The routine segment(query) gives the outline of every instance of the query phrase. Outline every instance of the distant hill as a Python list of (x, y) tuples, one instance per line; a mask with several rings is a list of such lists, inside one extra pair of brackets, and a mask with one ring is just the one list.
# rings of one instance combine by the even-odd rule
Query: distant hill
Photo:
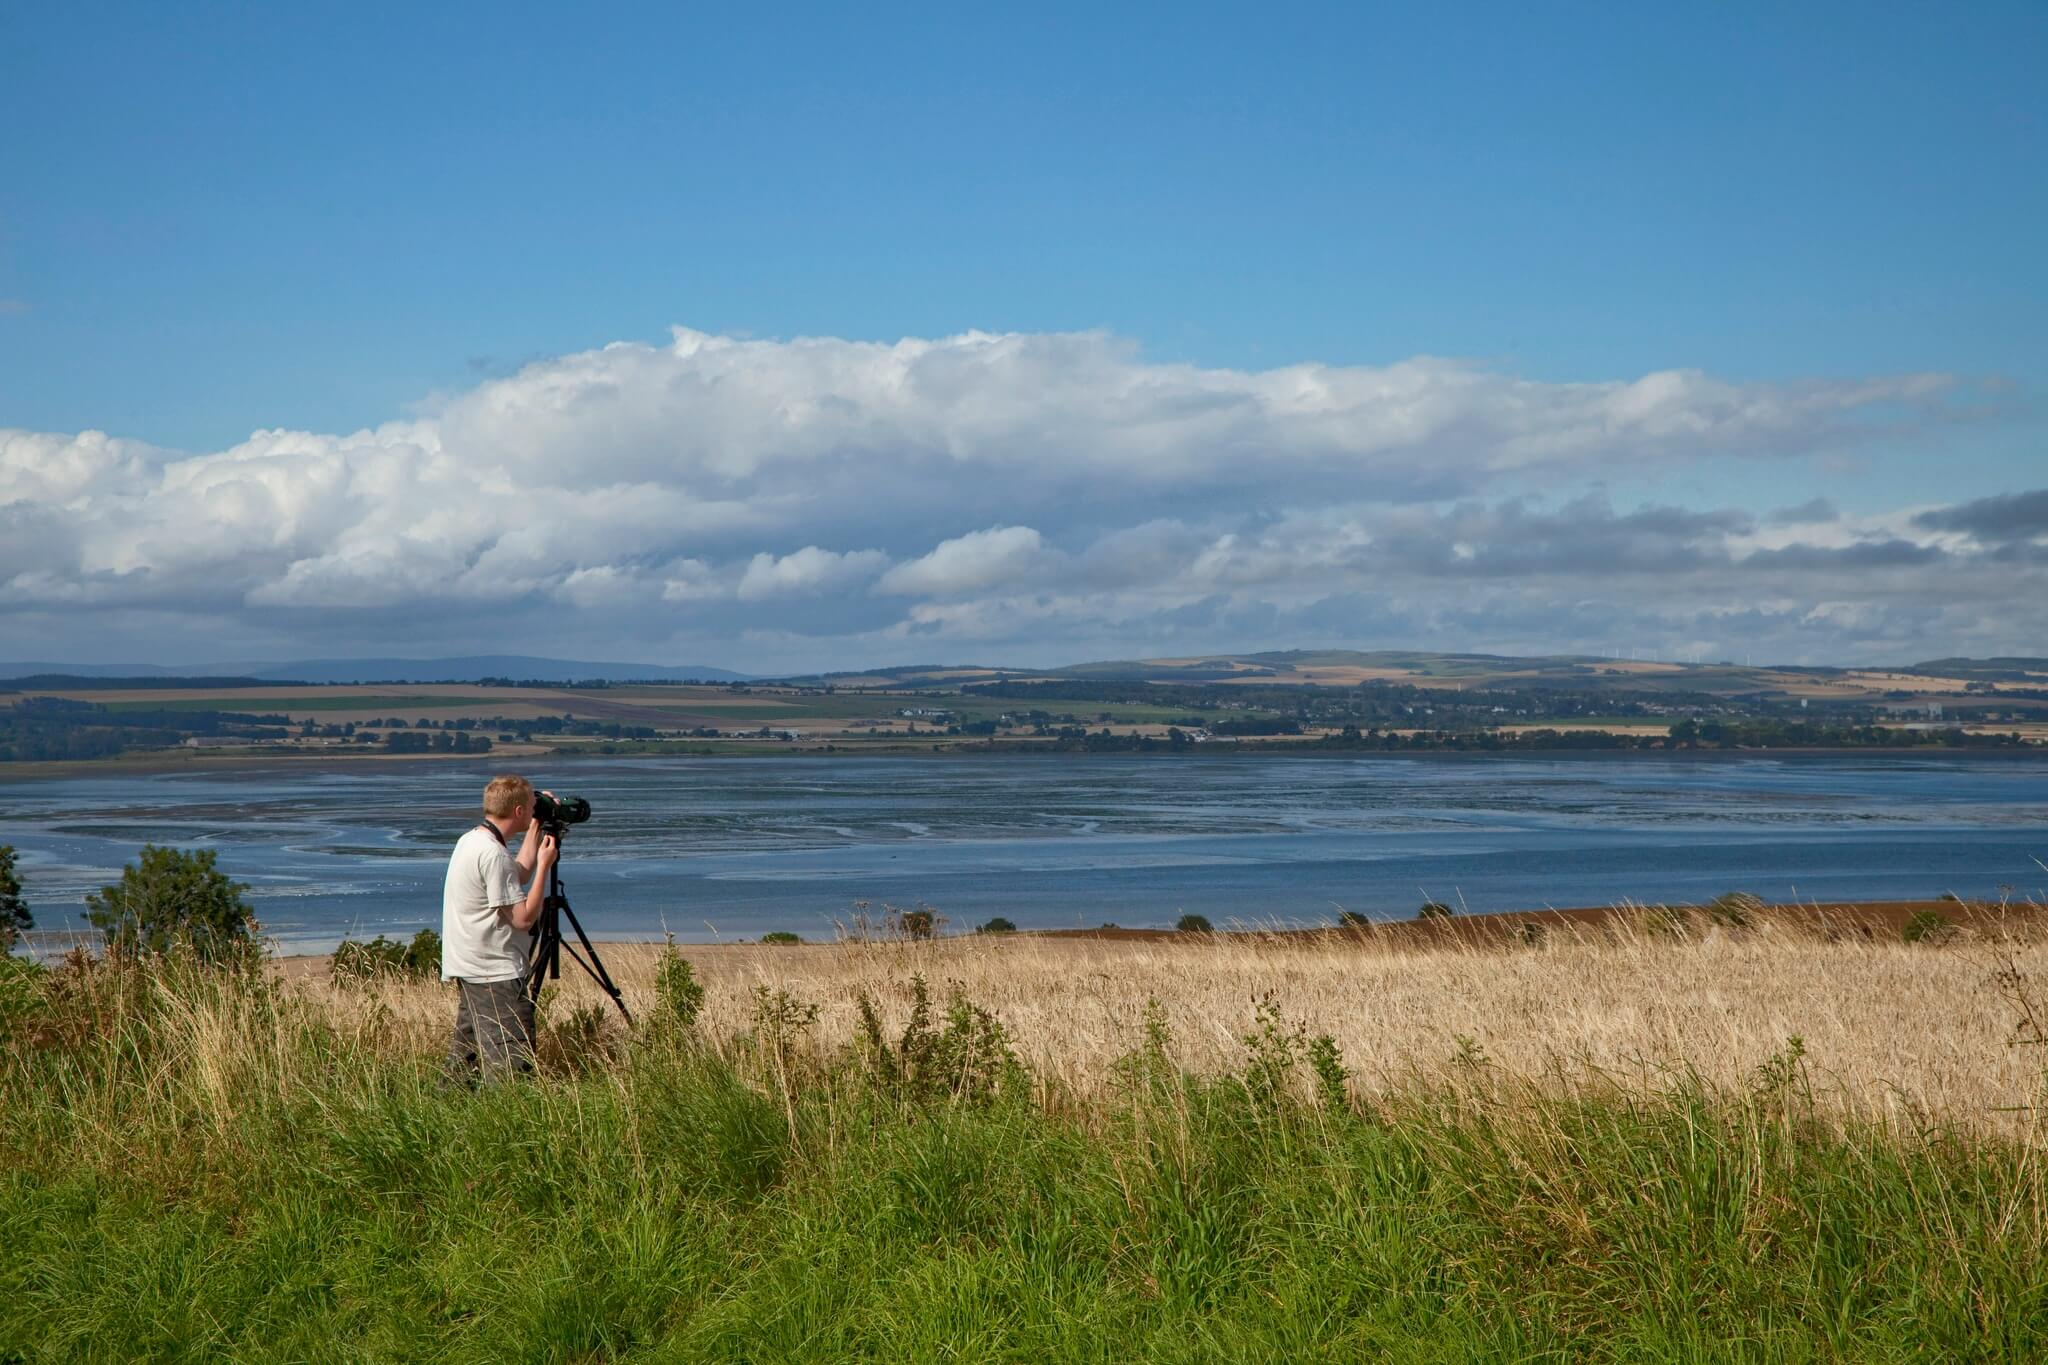
[(264, 681), (295, 681), (307, 683), (460, 682), (490, 677), (516, 680), (585, 681), (747, 681), (748, 675), (709, 666), (577, 661), (528, 656), (471, 656), (429, 659), (384, 658), (303, 660), (279, 663), (212, 663), (175, 667), (140, 664), (84, 665), (36, 661), (0, 665), (0, 684), (19, 677), (59, 675), (102, 680), (143, 680), (166, 677), (217, 679), (230, 676)]
[(1862, 668), (1816, 665), (1771, 665), (1613, 658), (1593, 655), (1512, 656), (1406, 650), (1367, 651), (1304, 649), (1153, 659), (1101, 660), (1034, 669), (922, 664), (781, 680), (849, 689), (867, 688), (948, 690), (998, 682), (1042, 682), (1349, 687), (1375, 683), (1402, 684), (1450, 690), (1491, 687), (1615, 695), (1688, 693), (1724, 697), (1838, 699), (1951, 693), (1960, 679), (2039, 689), (2048, 681), (2048, 661), (2030, 658), (1946, 659), (1917, 664)]
[(1995, 657), (1986, 659), (1948, 658), (1922, 662), (1911, 666), (1911, 671), (1919, 674), (1945, 676), (1977, 681), (2037, 682), (2048, 677), (2048, 658), (2032, 657)]

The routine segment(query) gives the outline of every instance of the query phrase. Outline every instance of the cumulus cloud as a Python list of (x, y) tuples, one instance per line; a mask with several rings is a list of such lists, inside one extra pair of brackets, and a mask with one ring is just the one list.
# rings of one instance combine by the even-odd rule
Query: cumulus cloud
[(878, 590), (889, 594), (939, 596), (979, 590), (1017, 579), (1029, 573), (1044, 551), (1040, 533), (1029, 527), (991, 527), (941, 542), (924, 556), (890, 570), (877, 585)]
[(1916, 515), (1915, 524), (1926, 529), (1961, 532), (1986, 542), (2011, 542), (2048, 536), (2048, 488), (1979, 499), (1950, 507), (1931, 509)]
[[(441, 401), (423, 415), (344, 435), (267, 429), (225, 450), (187, 455), (108, 435), (0, 430), (0, 617), (26, 654), (107, 653), (103, 623), (119, 620), (139, 658), (205, 629), (326, 647), (356, 639), (382, 653), (400, 631), (438, 647), (509, 647), (488, 612), (544, 603), (554, 642), (606, 646), (629, 628), (645, 655), (689, 651), (701, 662), (764, 667), (883, 661), (907, 638), (1006, 643), (1041, 659), (1144, 640), (1200, 648), (1292, 642), (1291, 631), (1479, 645), (1509, 620), (1563, 648), (1592, 620), (1651, 609), (1690, 639), (1708, 630), (1714, 609), (1770, 583), (1785, 628), (1850, 632), (1849, 615), (1807, 619), (1819, 602), (1871, 604), (1855, 631), (1896, 628), (1903, 600), (1948, 601), (1942, 627), (1960, 639), (1971, 570), (1999, 555), (2008, 575), (2038, 573), (2048, 491), (1859, 520), (1820, 500), (1762, 515), (1743, 508), (1631, 507), (1564, 493), (1614, 469), (1639, 473), (1701, 460), (1880, 452), (1890, 436), (1979, 418), (1976, 387), (1940, 374), (1753, 385), (1684, 370), (1584, 383), (1545, 383), (1454, 360), (1423, 357), (1384, 366), (1293, 365), (1259, 372), (1156, 363), (1109, 334), (984, 334), (878, 343), (822, 338), (752, 342), (677, 329), (665, 345), (622, 344), (534, 364)], [(734, 656), (733, 641), (789, 652), (784, 658)], [(1646, 603), (1614, 604), (1630, 583)]]
[(795, 552), (781, 557), (764, 552), (753, 556), (739, 582), (736, 595), (747, 600), (829, 590), (871, 577), (888, 563), (888, 555), (874, 550), (835, 553), (812, 545)]

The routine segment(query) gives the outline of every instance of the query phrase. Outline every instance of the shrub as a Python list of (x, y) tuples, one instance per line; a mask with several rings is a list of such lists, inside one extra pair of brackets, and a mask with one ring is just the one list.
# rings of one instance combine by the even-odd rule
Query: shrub
[(1543, 924), (1533, 921), (1523, 921), (1516, 926), (1515, 937), (1520, 944), (1530, 947), (1540, 947), (1546, 940), (1548, 930)]
[(33, 927), (32, 917), (21, 894), (21, 888), (16, 871), (16, 850), (10, 845), (0, 845), (0, 954), (9, 953), (22, 934)]
[(624, 1051), (624, 1040), (614, 1023), (609, 1005), (593, 1004), (574, 1007), (560, 1020), (553, 1017), (555, 1008), (560, 1002), (561, 987), (548, 983), (535, 998), (533, 1059), (536, 1069), (543, 1075), (568, 1078), (590, 1075), (618, 1059)]
[(1424, 902), (1419, 909), (1416, 918), (1421, 919), (1430, 919), (1450, 917), (1456, 913), (1448, 904), (1431, 900)]
[(1958, 929), (1954, 923), (1937, 911), (1924, 910), (1915, 913), (1901, 929), (1901, 939), (1907, 943), (1924, 943), (1935, 945), (1946, 943), (1956, 936)]
[(38, 1012), (42, 1001), (42, 986), (48, 971), (37, 963), (0, 952), (0, 1045), (9, 1042), (17, 1031)]
[(860, 1025), (859, 1048), (866, 1062), (870, 1081), (892, 1098), (918, 1105), (940, 1099), (972, 1103), (984, 1102), (1020, 1082), (1021, 1070), (1002, 1025), (991, 1013), (967, 1000), (956, 985), (949, 999), (943, 1027), (934, 1026), (929, 988), (922, 974), (911, 977), (912, 1010), (901, 1036), (893, 1047), (886, 1040), (877, 1008), (865, 992), (857, 998)]
[(1722, 894), (1703, 907), (1714, 924), (1735, 928), (1748, 928), (1757, 914), (1765, 907), (1762, 899), (1752, 893), (1739, 891)]
[(1635, 927), (1644, 934), (1660, 938), (1685, 939), (1691, 936), (1693, 926), (1692, 917), (1685, 909), (1666, 906), (1656, 906), (1642, 912), (1634, 918)]
[(1332, 1035), (1322, 1032), (1310, 1040), (1307, 1049), (1308, 1060), (1315, 1076), (1318, 1095), (1324, 1106), (1332, 1111), (1349, 1108), (1349, 1093), (1347, 1081), (1351, 1073), (1343, 1064), (1340, 1050)]
[(692, 1030), (704, 1003), (705, 993), (703, 986), (695, 980), (692, 965), (677, 952), (671, 936), (657, 961), (655, 976), (656, 1022), (681, 1031)]
[(260, 958), (257, 921), (242, 894), (249, 888), (216, 870), (216, 850), (185, 851), (145, 844), (136, 863), (125, 868), (120, 881), (88, 896), (86, 918), (105, 935), (110, 951), (123, 955), (162, 954), (178, 946), (188, 947), (202, 963), (249, 965)]
[(935, 936), (942, 919), (931, 907), (920, 904), (916, 908), (893, 911), (900, 934), (904, 937), (915, 940), (928, 940)]
[(431, 980), (439, 977), (443, 945), (438, 933), (430, 928), (423, 928), (408, 942), (387, 939), (381, 934), (368, 942), (345, 940), (337, 946), (331, 962), (331, 979), (337, 985), (364, 984), (381, 977), (397, 977), (415, 980)]
[[(1288, 1024), (1272, 994), (1267, 991), (1254, 1002), (1254, 1028), (1241, 1038), (1248, 1055), (1242, 1081), (1256, 1105), (1263, 1109), (1275, 1107), (1286, 1095), (1290, 1076), (1297, 1061), (1309, 1048), (1305, 1022)], [(1331, 1056), (1336, 1057), (1332, 1043)]]
[(1359, 911), (1346, 909), (1340, 912), (1337, 922), (1339, 926), (1352, 929), (1365, 930), (1371, 929), (1374, 923), (1369, 916)]
[(981, 925), (976, 932), (982, 934), (1009, 934), (1017, 932), (1017, 927), (1015, 923), (1007, 918), (997, 915)]
[(762, 936), (760, 941), (764, 944), (777, 944), (781, 945), (796, 944), (801, 944), (803, 940), (800, 935), (793, 932), (780, 930), (767, 933)]
[(1213, 926), (1205, 916), (1190, 913), (1182, 915), (1176, 925), (1177, 931), (1185, 933), (1208, 934), (1213, 932)]

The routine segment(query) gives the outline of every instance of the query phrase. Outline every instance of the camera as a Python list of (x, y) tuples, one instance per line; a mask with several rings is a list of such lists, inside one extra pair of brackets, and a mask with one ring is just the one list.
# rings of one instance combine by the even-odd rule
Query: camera
[(535, 794), (533, 807), (534, 819), (547, 832), (559, 835), (567, 825), (583, 823), (591, 818), (592, 808), (588, 800), (578, 797), (555, 797), (541, 791)]

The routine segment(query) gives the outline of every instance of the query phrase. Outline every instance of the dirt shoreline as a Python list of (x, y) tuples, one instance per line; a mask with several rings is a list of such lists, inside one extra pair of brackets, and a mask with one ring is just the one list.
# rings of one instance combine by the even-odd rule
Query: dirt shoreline
[[(1293, 928), (1223, 927), (1207, 933), (1158, 928), (1020, 929), (1013, 937), (1054, 942), (1177, 945), (1192, 950), (1250, 942), (1289, 946), (1351, 946), (1376, 948), (1491, 947), (1523, 943), (1536, 934), (1598, 932), (1611, 926), (1652, 933), (1679, 927), (1674, 917), (1683, 916), (1702, 931), (1718, 924), (1707, 905), (1632, 905), (1556, 908), (1451, 915), (1446, 917)], [(1801, 902), (1752, 906), (1743, 912), (1748, 927), (1779, 926), (1829, 938), (1896, 942), (1916, 915), (1934, 912), (1964, 930), (1997, 929), (2018, 920), (2048, 919), (2048, 908), (2028, 902), (1918, 900)], [(838, 946), (835, 941), (820, 939), (791, 946), (742, 941), (677, 944), (690, 955), (797, 951)], [(285, 977), (324, 975), (333, 954), (280, 954), (272, 961)], [(660, 947), (662, 939), (598, 939), (605, 946), (636, 950)], [(975, 940), (978, 934), (945, 935), (935, 942)]]

